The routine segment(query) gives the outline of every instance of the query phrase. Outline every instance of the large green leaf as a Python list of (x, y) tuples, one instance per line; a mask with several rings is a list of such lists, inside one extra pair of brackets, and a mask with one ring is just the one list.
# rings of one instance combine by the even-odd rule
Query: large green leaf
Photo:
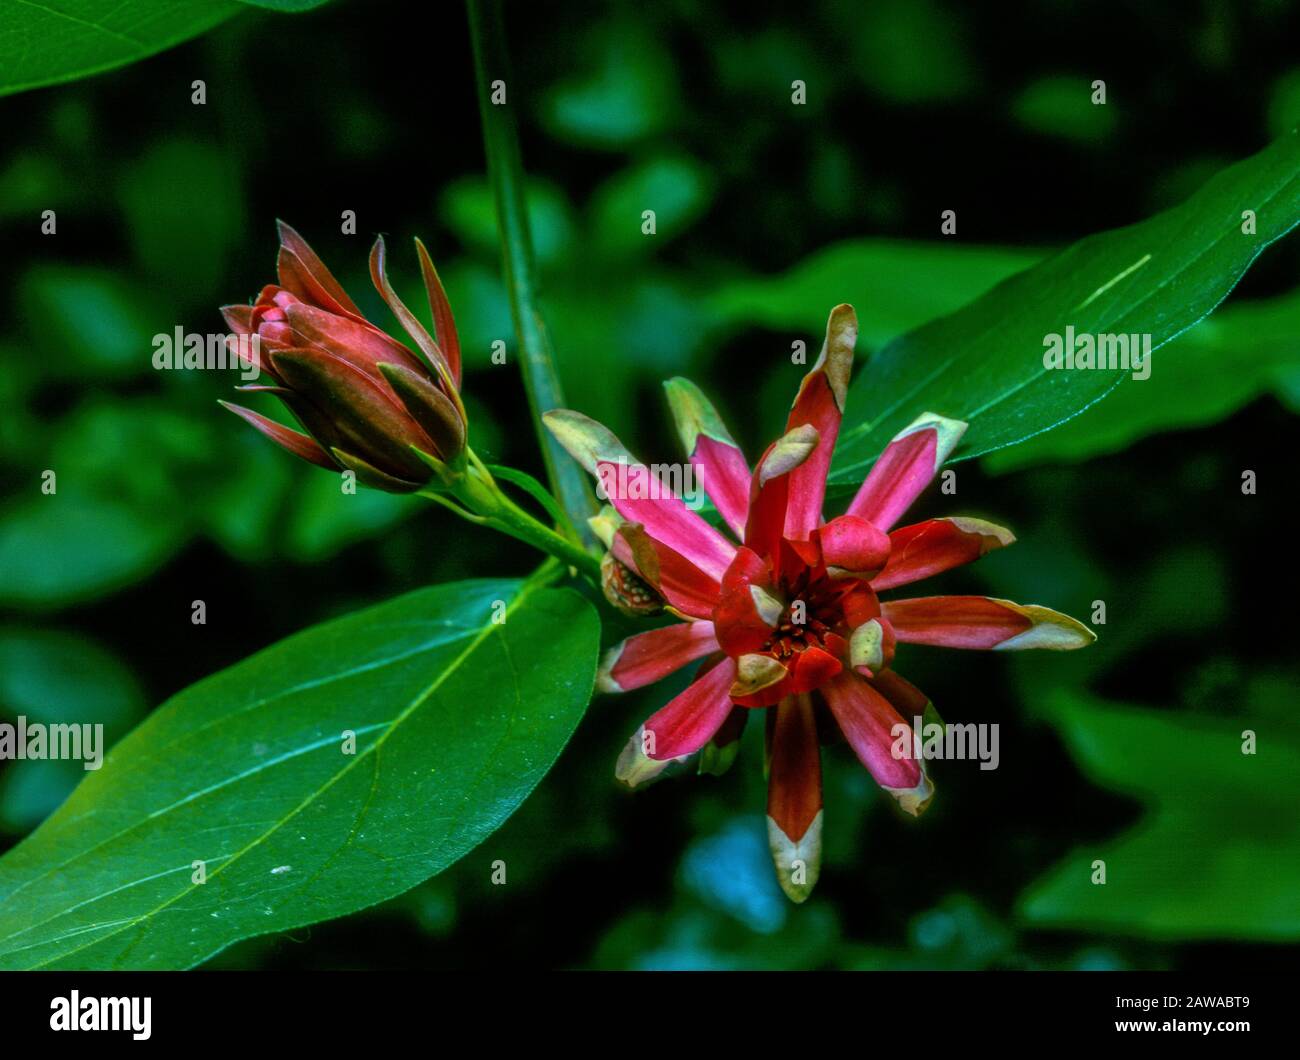
[[(1300, 730), (1273, 717), (1198, 717), (1103, 703), (1060, 690), (1052, 698), (1051, 710), (1080, 766), (1095, 783), (1142, 799), (1150, 809), (1137, 825), (1113, 841), (1082, 844), (1020, 898), (1020, 914), (1033, 925), (1169, 938), (1213, 938), (1300, 939), (1300, 822), (1295, 811), (1300, 799)], [(1243, 754), (1243, 731), (1254, 731), (1258, 741), (1255, 754)], [(1093, 883), (1093, 862), (1105, 861), (1106, 883)]]
[[(1044, 339), (1073, 325), (1077, 334), (1150, 334), (1152, 349), (1162, 346), (1217, 307), (1262, 249), (1300, 223), (1300, 135), (1292, 133), (1258, 154), (1224, 170), (1181, 206), (1129, 227), (1086, 238), (1031, 269), (1004, 282), (971, 305), (899, 338), (880, 352), (860, 374), (849, 397), (846, 422), (837, 447), (834, 481), (857, 482), (888, 440), (924, 410), (970, 422), (959, 457), (980, 455), (1024, 440), (1064, 422), (1104, 396), (1126, 374), (1121, 370), (1045, 370)], [(1243, 233), (1243, 211), (1255, 212), (1256, 232)]]
[(15, 0), (0, 7), (0, 95), (76, 79), (142, 59), (199, 35), (250, 6), (288, 12), (307, 10), (327, 0), (69, 0), (47, 3), (36, 0)]
[[(337, 917), (396, 895), (457, 860), (499, 826), (539, 782), (574, 730), (592, 691), (599, 634), (597, 614), (578, 593), (510, 580), (484, 580), (429, 588), (303, 632), (175, 696), (115, 748), (48, 822), (0, 861), (0, 968), (173, 968), (194, 966), (239, 939)], [(195, 861), (206, 863), (206, 883), (193, 883)], [(341, 735), (355, 732), (355, 753), (349, 753)]]
[(1122, 450), (1139, 439), (1162, 431), (1206, 426), (1228, 416), (1252, 400), (1271, 391), (1287, 394), (1300, 389), (1300, 291), (1283, 297), (1259, 302), (1240, 302), (1227, 306), (1166, 346), (1154, 360), (1149, 380), (1122, 379), (1111, 394), (1059, 428), (986, 456), (984, 465), (996, 473), (1048, 462), (1079, 461)]

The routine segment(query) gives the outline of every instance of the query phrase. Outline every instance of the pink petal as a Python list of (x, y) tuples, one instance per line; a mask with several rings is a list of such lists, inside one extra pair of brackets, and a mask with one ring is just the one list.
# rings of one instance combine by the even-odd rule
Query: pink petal
[[(912, 789), (921, 781), (921, 771), (917, 762), (911, 758), (912, 744), (910, 720), (905, 721), (886, 698), (874, 689), (865, 679), (851, 672), (845, 672), (823, 687), (820, 691), (850, 746), (878, 784), (889, 789)], [(905, 748), (907, 757), (895, 757), (893, 752), (896, 745)], [(902, 745), (897, 744), (902, 735)]]
[(556, 438), (601, 484), (602, 489), (617, 512), (630, 522), (641, 524), (649, 536), (695, 565), (715, 582), (719, 582), (735, 555), (736, 547), (699, 515), (687, 508), (683, 501), (645, 465), (636, 461), (612, 432), (590, 418), (569, 410), (552, 410), (543, 419)]
[(861, 516), (886, 532), (925, 488), (956, 445), (967, 425), (962, 422), (943, 418), (932, 413), (925, 413), (894, 438), (878, 459), (847, 510), (847, 514)]
[(700, 675), (691, 685), (645, 722), (643, 729), (649, 739), (644, 746), (646, 756), (658, 762), (693, 753), (705, 745), (727, 719), (733, 707), (728, 691), (736, 676), (736, 663), (725, 655), (719, 662)]
[(608, 651), (598, 672), (598, 686), (604, 692), (623, 692), (658, 681), (691, 662), (719, 648), (711, 621), (681, 622), (630, 637)]
[(749, 502), (750, 470), (742, 452), (726, 428), (713, 406), (698, 388), (688, 380), (676, 377), (664, 384), (683, 446), (703, 488), (727, 523), (738, 537), (743, 537)]

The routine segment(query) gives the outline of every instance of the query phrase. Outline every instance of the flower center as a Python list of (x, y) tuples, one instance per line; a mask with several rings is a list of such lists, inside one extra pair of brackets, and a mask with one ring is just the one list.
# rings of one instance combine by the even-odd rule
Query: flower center
[(783, 581), (781, 588), (783, 597), (789, 601), (762, 650), (783, 661), (810, 647), (826, 648), (826, 635), (837, 631), (844, 621), (842, 597), (856, 583), (852, 581), (836, 581), (805, 566), (793, 579)]

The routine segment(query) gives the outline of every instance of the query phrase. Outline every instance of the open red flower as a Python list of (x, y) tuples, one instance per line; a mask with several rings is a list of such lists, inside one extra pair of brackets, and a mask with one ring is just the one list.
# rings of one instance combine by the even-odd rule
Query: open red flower
[(309, 245), (293, 228), (279, 222), (278, 283), (264, 287), (253, 305), (226, 305), (221, 311), (235, 336), (257, 336), (256, 350), (234, 341), (231, 348), (254, 364), (269, 380), (238, 389), (273, 393), (282, 400), (308, 433), (299, 433), (247, 408), (221, 402), (270, 439), (301, 458), (325, 468), (351, 470), (363, 484), (392, 492), (416, 491), (433, 477), (434, 461), (451, 462), (465, 449), (466, 428), (464, 408), (459, 395), (460, 369), (459, 345), (450, 306), (429, 256), (418, 238), (415, 244), (437, 334), (436, 341), (397, 295), (386, 276), (384, 240), (377, 239), (369, 257), (372, 282), (424, 358), (368, 321)]
[(667, 383), (670, 404), (691, 463), (735, 540), (712, 526), (633, 458), (609, 430), (577, 413), (560, 409), (546, 416), (551, 431), (601, 483), (615, 511), (596, 521), (613, 557), (683, 621), (633, 636), (608, 652), (598, 678), (603, 691), (618, 692), (645, 686), (697, 660), (703, 660), (694, 682), (644, 723), (621, 754), (615, 773), (631, 787), (652, 779), (673, 763), (699, 753), (701, 771), (719, 772), (730, 764), (750, 710), (765, 709), (769, 771), (768, 830), (778, 881), (793, 901), (806, 899), (819, 873), (822, 818), (820, 745), (840, 733), (875, 779), (912, 816), (921, 813), (934, 790), (920, 755), (895, 756), (896, 726), (907, 727), (929, 707), (927, 696), (891, 669), (896, 642), (996, 650), (1079, 648), (1096, 638), (1083, 624), (1048, 608), (977, 596), (941, 596), (881, 601), (877, 595), (966, 563), (1015, 540), (1009, 531), (975, 518), (940, 518), (892, 529), (952, 451), (967, 425), (932, 413), (923, 414), (890, 441), (844, 514), (825, 522), (822, 509), (827, 476), (845, 402), (857, 330), (853, 308), (842, 304), (831, 312), (821, 357), (802, 382), (782, 436), (765, 451), (753, 471), (709, 402), (693, 384), (678, 378)]

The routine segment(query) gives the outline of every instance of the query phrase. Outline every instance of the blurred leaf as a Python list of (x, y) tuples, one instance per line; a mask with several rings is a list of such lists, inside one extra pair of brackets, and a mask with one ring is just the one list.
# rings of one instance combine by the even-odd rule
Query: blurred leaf
[(123, 168), (119, 182), (119, 196), (137, 259), (153, 275), (155, 292), (184, 307), (199, 304), (217, 292), (233, 243), (242, 229), (243, 205), (237, 173), (229, 155), (206, 143), (170, 138), (152, 147), (142, 158)]
[(1270, 301), (1229, 305), (1167, 345), (1159, 358), (1153, 357), (1150, 377), (1141, 381), (1124, 376), (1109, 396), (1056, 429), (985, 457), (985, 467), (996, 473), (1048, 462), (1079, 461), (1125, 449), (1139, 439), (1162, 431), (1202, 427), (1225, 418), (1254, 399), (1281, 386), (1300, 371), (1300, 295), (1300, 291)]
[(73, 490), (60, 489), (55, 495), (13, 501), (0, 512), (0, 569), (6, 573), (0, 581), (0, 604), (37, 608), (56, 607), (91, 598), (129, 583), (162, 564), (183, 541), (183, 533), (175, 522), (117, 501), (92, 496)]
[(851, 51), (853, 72), (874, 91), (892, 101), (902, 103), (928, 103), (952, 98), (970, 91), (978, 81), (963, 33), (959, 9), (929, 0), (878, 0), (870, 5), (842, 2), (844, 27), (837, 27), (836, 39)]
[[(105, 745), (112, 742), (144, 712), (144, 698), (133, 676), (120, 660), (94, 642), (77, 635), (49, 630), (28, 630), (13, 627), (0, 629), (0, 714), (10, 718), (25, 717), (29, 723), (103, 724)], [(19, 835), (27, 833), (58, 807), (86, 773), (84, 761), (21, 760), (7, 763), (0, 776), (0, 829)]]
[(0, 711), (41, 723), (90, 722), (104, 724), (110, 734), (120, 732), (144, 710), (143, 695), (131, 672), (118, 658), (93, 641), (78, 635), (50, 630), (33, 630), (10, 627), (0, 630)]
[[(463, 582), (425, 589), (299, 634), (175, 696), (118, 746), (38, 832), (0, 859), (0, 967), (175, 968), (194, 966), (239, 939), (338, 917), (399, 893), (456, 861), (507, 819), (552, 765), (580, 718), (592, 690), (600, 628), (594, 610), (578, 593), (504, 580)], [(207, 863), (206, 884), (192, 883), (195, 859)], [(356, 734), (354, 754), (339, 742), (345, 732)], [(505, 621), (493, 620), (500, 601), (508, 604)], [(59, 887), (40, 886), (57, 873)]]
[(708, 300), (710, 307), (725, 321), (742, 326), (764, 326), (775, 329), (817, 333), (824, 330), (828, 309), (843, 301), (855, 305), (859, 320), (859, 349), (877, 349), (896, 336), (954, 310), (988, 291), (993, 285), (1041, 260), (1043, 253), (1023, 249), (864, 239), (833, 244), (814, 253), (781, 275), (730, 280), (720, 285)]
[[(687, 229), (707, 208), (713, 193), (713, 182), (707, 170), (698, 162), (685, 156), (667, 156), (640, 163), (614, 176), (598, 189), (592, 198), (590, 227), (596, 247), (611, 257), (638, 255), (651, 252), (657, 242), (674, 238)], [(655, 211), (655, 235), (642, 234), (643, 211)]]
[(1270, 134), (1276, 138), (1280, 138), (1295, 129), (1300, 122), (1300, 66), (1286, 72), (1276, 81), (1268, 107), (1268, 123)]
[(283, 529), (284, 551), (301, 562), (319, 562), (329, 558), (348, 545), (376, 534), (428, 505), (416, 498), (369, 489), (358, 489), (355, 493), (343, 494), (341, 475), (309, 470), (302, 476), (290, 504), (290, 513)]
[[(833, 482), (856, 484), (889, 439), (925, 410), (970, 422), (959, 456), (969, 458), (1012, 445), (1057, 426), (1106, 395), (1125, 374), (1123, 370), (1047, 370), (1044, 366), (1045, 338), (1072, 325), (1078, 334), (1147, 333), (1155, 350), (1215, 309), (1263, 249), (1300, 222), (1300, 136), (1292, 135), (1223, 172), (1182, 206), (1130, 227), (1088, 237), (1037, 266), (1006, 281), (969, 306), (891, 342), (859, 373), (849, 398), (848, 415), (838, 443)], [(1257, 234), (1242, 233), (1242, 210), (1257, 212)]]
[[(1294, 810), (1300, 802), (1300, 730), (1273, 722), (1183, 716), (1096, 701), (1058, 689), (1051, 709), (1075, 759), (1093, 782), (1142, 800), (1149, 809), (1138, 825), (1111, 842), (1082, 845), (1020, 897), (1019, 911), (1032, 925), (1166, 938), (1238, 938), (1294, 940), (1300, 937), (1300, 820)], [(1258, 754), (1243, 754), (1241, 732), (1248, 728), (1258, 731)], [(1106, 884), (1092, 884), (1093, 860), (1106, 862)]]
[(1027, 86), (1014, 103), (1013, 112), (1020, 124), (1031, 130), (1084, 144), (1100, 143), (1112, 135), (1116, 125), (1115, 112), (1111, 103), (1093, 104), (1092, 79), (1087, 77), (1058, 75), (1040, 79)]
[[(499, 252), (499, 240), (493, 196), (486, 180), (478, 177), (465, 177), (445, 187), (440, 200), (440, 213), (446, 223), (466, 245), (495, 259)], [(572, 239), (573, 223), (567, 198), (556, 186), (545, 182), (529, 181), (526, 194), (532, 242), (538, 261), (544, 265), (552, 263), (566, 252)]]
[(596, 65), (549, 88), (543, 97), (540, 116), (547, 130), (556, 138), (590, 147), (620, 149), (658, 132), (670, 123), (677, 108), (675, 88), (678, 79), (670, 54), (642, 27), (622, 24), (597, 26), (594, 40), (574, 55), (596, 55)]
[(83, 376), (88, 372), (104, 376), (142, 376), (152, 371), (153, 335), (169, 332), (176, 322), (167, 320), (167, 311), (150, 301), (143, 290), (110, 270), (91, 267), (40, 264), (28, 270), (20, 281), (18, 294), (25, 324), (34, 341), (51, 355), (44, 363), (49, 374)]
[(57, 7), (38, 3), (6, 4), (0, 11), (0, 52), (6, 59), (0, 78), (0, 95), (83, 77), (141, 59), (201, 34), (241, 10), (241, 5), (225, 0), (60, 0)]

